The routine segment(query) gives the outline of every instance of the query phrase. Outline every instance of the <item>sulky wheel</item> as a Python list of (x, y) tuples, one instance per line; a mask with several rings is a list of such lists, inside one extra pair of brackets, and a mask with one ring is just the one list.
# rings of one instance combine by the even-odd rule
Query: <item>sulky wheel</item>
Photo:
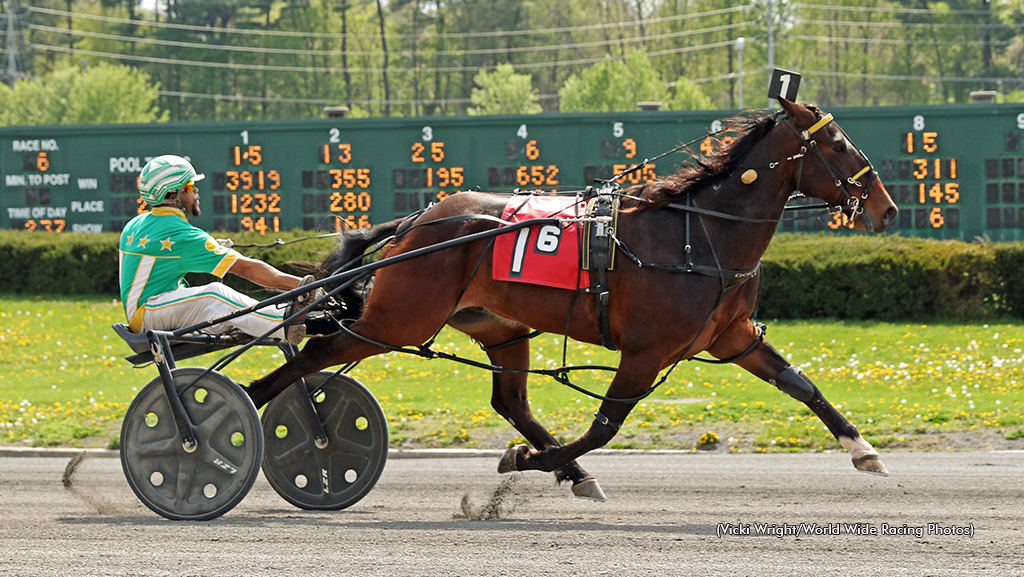
[[(323, 372), (305, 377), (305, 388), (300, 380), (275, 398), (263, 412), (263, 426), (266, 449), (263, 470), (269, 482), (285, 500), (302, 509), (337, 510), (351, 506), (367, 494), (377, 482), (386, 462), (388, 447), (388, 428), (383, 411), (374, 396), (361, 384), (347, 375)], [(323, 426), (318, 428), (312, 420), (315, 416)]]
[(141, 501), (154, 512), (172, 520), (209, 520), (224, 514), (240, 502), (252, 486), (258, 474), (263, 454), (263, 440), (259, 426), (259, 417), (251, 400), (240, 386), (222, 374), (212, 371), (196, 381), (206, 370), (200, 367), (172, 368), (171, 374), (186, 413), (193, 426), (198, 444), (194, 451), (186, 452), (176, 426), (174, 416), (161, 377), (154, 379), (135, 397), (124, 418), (121, 434), (121, 461), (128, 483)]

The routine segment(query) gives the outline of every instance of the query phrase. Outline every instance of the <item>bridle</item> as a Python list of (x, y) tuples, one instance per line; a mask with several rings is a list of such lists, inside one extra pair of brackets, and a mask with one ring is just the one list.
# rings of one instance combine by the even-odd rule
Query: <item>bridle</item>
[[(832, 177), (837, 188), (842, 190), (835, 204), (828, 203), (823, 207), (834, 213), (847, 211), (851, 220), (858, 218), (864, 211), (864, 205), (868, 197), (870, 185), (877, 174), (867, 157), (860, 148), (855, 145), (842, 128), (837, 123), (836, 127), (847, 142), (865, 162), (866, 166), (852, 176), (844, 177), (842, 172), (825, 158), (812, 135), (834, 121), (832, 113), (827, 113), (810, 127), (802, 131), (797, 129), (784, 113), (780, 118), (804, 143), (799, 153), (789, 159), (800, 159), (794, 196), (804, 196), (800, 190), (803, 167), (803, 158), (808, 150), (814, 151)], [(862, 189), (859, 194), (853, 194), (854, 187)], [(869, 176), (863, 184), (860, 180), (865, 174)]]

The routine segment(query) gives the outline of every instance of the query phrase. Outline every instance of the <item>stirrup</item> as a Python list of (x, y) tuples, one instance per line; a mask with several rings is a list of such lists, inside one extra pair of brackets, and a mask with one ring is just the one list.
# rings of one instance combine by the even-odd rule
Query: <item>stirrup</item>
[(306, 328), (303, 321), (298, 321), (297, 323), (289, 325), (285, 327), (285, 340), (295, 346), (299, 346), (306, 335)]
[[(319, 288), (299, 295), (285, 310), (284, 318), (289, 318), (299, 309), (304, 308), (306, 304), (325, 295), (324, 290)], [(285, 327), (285, 340), (293, 345), (298, 346), (306, 336), (306, 328), (304, 318), (293, 321)], [(314, 275), (305, 275), (296, 288), (309, 284), (315, 280)]]
[[(326, 293), (322, 287), (317, 288), (306, 292), (297, 296), (295, 302), (296, 305), (301, 305), (305, 306), (307, 303), (319, 300), (326, 296)], [(307, 285), (315, 281), (317, 279), (311, 273), (302, 278), (297, 288)]]

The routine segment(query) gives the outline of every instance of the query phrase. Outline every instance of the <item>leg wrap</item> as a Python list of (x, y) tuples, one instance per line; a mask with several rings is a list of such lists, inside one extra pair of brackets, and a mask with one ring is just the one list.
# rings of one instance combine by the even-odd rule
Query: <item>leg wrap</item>
[(769, 383), (776, 387), (780, 390), (796, 399), (806, 403), (814, 397), (815, 389), (814, 385), (803, 376), (801, 370), (795, 366), (791, 365), (777, 375), (775, 379), (769, 379)]
[(596, 412), (595, 415), (594, 425), (599, 425), (607, 431), (610, 431), (608, 438), (614, 437), (624, 423), (611, 421), (607, 416), (600, 412)]

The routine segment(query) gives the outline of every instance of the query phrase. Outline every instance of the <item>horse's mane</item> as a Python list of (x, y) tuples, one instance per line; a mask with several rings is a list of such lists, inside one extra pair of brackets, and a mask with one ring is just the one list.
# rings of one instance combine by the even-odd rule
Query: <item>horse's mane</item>
[[(779, 115), (762, 111), (754, 111), (725, 120), (727, 124), (723, 130), (711, 136), (713, 152), (706, 154), (687, 148), (683, 151), (692, 155), (692, 160), (684, 164), (675, 174), (631, 188), (626, 194), (644, 199), (625, 210), (629, 212), (657, 209), (672, 201), (677, 196), (688, 190), (697, 190), (713, 184), (731, 174), (750, 151), (778, 122)], [(732, 137), (731, 143), (723, 139), (727, 136)]]

